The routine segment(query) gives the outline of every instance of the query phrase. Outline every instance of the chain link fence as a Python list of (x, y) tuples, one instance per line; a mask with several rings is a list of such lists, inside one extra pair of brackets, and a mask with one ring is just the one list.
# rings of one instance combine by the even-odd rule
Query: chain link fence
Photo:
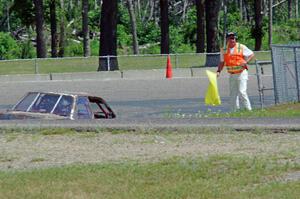
[[(92, 56), (90, 57), (76, 57), (54, 58), (47, 58), (41, 59), (37, 58), (31, 59), (7, 60), (0, 60), (0, 75), (15, 74), (38, 74), (61, 73), (84, 72), (97, 72), (99, 65), (99, 56)], [(138, 55), (123, 55), (117, 56), (119, 70), (123, 71), (126, 70), (139, 70), (162, 69), (166, 68), (167, 58), (168, 55), (156, 54), (142, 54)], [(219, 60), (219, 53), (184, 53), (180, 54), (170, 54), (171, 62), (173, 68), (195, 68), (208, 66), (211, 67), (217, 67)], [(260, 51), (255, 53), (257, 59), (266, 60), (271, 60), (271, 55), (270, 51)], [(100, 58), (108, 59), (107, 63), (110, 63), (109, 59), (114, 56), (105, 56)]]
[(274, 86), (275, 102), (276, 104), (290, 102), (300, 102), (300, 86), (299, 88), (300, 82), (300, 45), (272, 45), (272, 56), (273, 78)]

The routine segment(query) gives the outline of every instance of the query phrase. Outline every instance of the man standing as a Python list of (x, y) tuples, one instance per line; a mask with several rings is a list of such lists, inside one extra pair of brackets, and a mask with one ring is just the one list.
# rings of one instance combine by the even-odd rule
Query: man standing
[(232, 32), (228, 32), (226, 35), (226, 45), (224, 49), (221, 49), (220, 57), (220, 61), (217, 72), (217, 77), (219, 77), (220, 73), (225, 65), (230, 76), (230, 82), (229, 80), (230, 89), (230, 102), (232, 110), (234, 111), (240, 108), (239, 103), (239, 98), (240, 98), (244, 106), (247, 110), (252, 110), (251, 106), (250, 101), (247, 94), (248, 68), (247, 63), (254, 57), (254, 53), (248, 48), (244, 45), (236, 42), (237, 38), (236, 33)]

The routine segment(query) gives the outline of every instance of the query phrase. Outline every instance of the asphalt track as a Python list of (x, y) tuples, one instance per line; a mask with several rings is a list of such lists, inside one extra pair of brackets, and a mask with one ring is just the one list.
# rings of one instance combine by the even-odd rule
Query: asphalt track
[[(273, 119), (269, 118), (261, 119), (255, 119), (225, 118), (221, 119), (205, 118), (207, 112), (229, 112), (228, 95), (229, 91), (228, 84), (228, 76), (224, 73), (218, 80), (219, 90), (223, 105), (216, 107), (205, 106), (204, 102), (204, 98), (208, 83), (205, 73), (196, 77), (186, 77), (182, 76), (169, 79), (152, 77), (148, 79), (146, 71), (129, 78), (83, 79), (43, 80), (23, 81), (0, 81), (0, 109), (5, 109), (10, 107), (21, 97), (28, 91), (53, 91), (64, 92), (68, 91), (73, 92), (86, 92), (95, 95), (101, 96), (107, 100), (117, 114), (117, 119), (112, 120), (90, 121), (82, 121), (78, 122), (70, 121), (0, 121), (0, 127), (49, 127), (96, 128), (103, 127), (114, 128), (156, 128), (179, 127), (207, 127), (245, 129), (253, 128), (288, 129), (300, 129), (300, 119)], [(260, 103), (257, 88), (257, 79), (251, 71), (248, 83), (248, 92), (251, 101), (254, 108), (260, 108)], [(269, 106), (274, 104), (274, 93), (271, 91), (265, 93), (265, 105)], [(264, 84), (267, 87), (272, 87), (272, 77), (270, 73), (264, 76)]]

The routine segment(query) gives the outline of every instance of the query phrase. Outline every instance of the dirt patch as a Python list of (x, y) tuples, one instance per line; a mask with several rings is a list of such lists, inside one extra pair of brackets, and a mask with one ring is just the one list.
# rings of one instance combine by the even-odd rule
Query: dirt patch
[(257, 155), (266, 156), (282, 154), (294, 154), (295, 158), (300, 156), (300, 134), (294, 133), (276, 134), (272, 133), (260, 134), (240, 132), (241, 133), (181, 133), (177, 132), (173, 133), (128, 133), (114, 134), (110, 132), (103, 133), (79, 133), (68, 135), (51, 135), (29, 134), (0, 134), (0, 170), (26, 169), (41, 168), (74, 164), (98, 163), (115, 162), (131, 160), (138, 161), (157, 161), (175, 156), (190, 157), (231, 154), (236, 155), (259, 156)]

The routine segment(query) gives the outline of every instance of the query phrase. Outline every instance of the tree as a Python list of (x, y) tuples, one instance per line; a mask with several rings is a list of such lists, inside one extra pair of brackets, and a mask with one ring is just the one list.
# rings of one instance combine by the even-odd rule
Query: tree
[(56, 11), (56, 0), (50, 0), (49, 4), (50, 10), (50, 18), (51, 36), (51, 57), (57, 57), (57, 28)]
[(269, 5), (268, 3), (269, 10), (269, 14), (268, 12), (269, 17), (269, 21), (268, 34), (269, 35), (268, 40), (269, 47), (271, 50), (272, 41), (272, 37), (273, 21), (273, 10), (272, 8), (273, 0), (269, 0)]
[[(219, 52), (218, 35), (218, 16), (221, 5), (221, 0), (205, 0), (205, 4), (206, 22), (206, 36), (207, 40), (206, 41), (207, 47), (207, 51), (208, 53), (212, 53)], [(205, 66), (216, 66), (219, 62), (219, 55), (215, 55), (209, 54), (206, 57), (206, 62)]]
[(17, 18), (20, 19), (21, 23), (27, 27), (31, 26), (35, 21), (35, 8), (33, 2), (30, 0), (14, 0), (13, 4), (11, 8), (12, 11), (15, 15), (16, 13)]
[(263, 33), (262, 26), (262, 21), (263, 17), (262, 12), (262, 0), (255, 0), (254, 3), (254, 7), (255, 17), (254, 15), (255, 21), (255, 26), (253, 30), (252, 31), (252, 35), (254, 36), (255, 40), (255, 51), (259, 51), (261, 49)]
[(137, 35), (136, 24), (136, 19), (134, 11), (133, 3), (132, 0), (127, 0), (127, 5), (130, 17), (131, 25), (132, 36), (133, 42), (133, 53), (135, 54), (139, 54), (138, 43)]
[(82, 0), (82, 21), (83, 39), (83, 45), (84, 57), (86, 57), (90, 56), (90, 50), (89, 33), (89, 22), (88, 18), (89, 2), (88, 0)]
[(288, 0), (288, 17), (289, 19), (292, 18), (292, 0)]
[(34, 0), (35, 10), (36, 29), (36, 35), (37, 33), (36, 39), (37, 58), (44, 58), (47, 56), (47, 52), (45, 40), (44, 35), (44, 27), (43, 4), (43, 0)]
[[(101, 11), (100, 30), (100, 36), (99, 63), (98, 71), (117, 70), (118, 70), (118, 64), (116, 54), (117, 56), (117, 15), (118, 5), (117, 0), (103, 0)], [(111, 57), (104, 57), (102, 56), (113, 56)]]
[(65, 11), (64, 0), (60, 0), (60, 28), (59, 45), (59, 49), (58, 56), (60, 57), (64, 57), (65, 49)]
[(295, 18), (298, 18), (299, 17), (299, 13), (298, 8), (299, 8), (299, 4), (298, 0), (295, 0)]
[(221, 5), (221, 1), (219, 0), (207, 0), (205, 1), (206, 21), (206, 29), (207, 47), (207, 51), (208, 53), (219, 52), (218, 35), (218, 16)]
[(160, 9), (161, 21), (160, 25), (161, 29), (161, 54), (169, 54), (169, 27), (168, 10), (168, 0), (160, 0)]
[(196, 52), (199, 53), (203, 53), (205, 48), (205, 4), (204, 6), (205, 0), (196, 0), (195, 3), (196, 3), (197, 17), (197, 35), (196, 48)]

